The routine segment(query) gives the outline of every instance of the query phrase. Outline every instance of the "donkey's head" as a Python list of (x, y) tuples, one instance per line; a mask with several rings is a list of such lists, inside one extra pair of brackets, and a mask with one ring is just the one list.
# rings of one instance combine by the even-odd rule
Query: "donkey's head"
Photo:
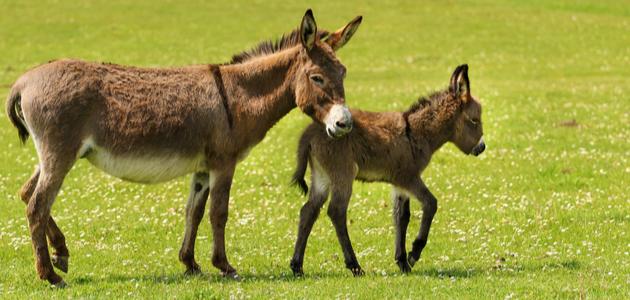
[(450, 94), (461, 102), (461, 108), (459, 112), (455, 117), (454, 129), (454, 133), (451, 140), (460, 150), (467, 154), (472, 154), (476, 156), (482, 153), (485, 149), (485, 144), (483, 138), (483, 131), (481, 117), (481, 104), (475, 98), (471, 96), (470, 89), (470, 84), (468, 74), (468, 65), (464, 64), (457, 67), (451, 77), (449, 89)]
[(320, 40), (316, 24), (311, 10), (309, 9), (304, 16), (299, 31), (300, 39), (302, 48), (299, 55), (300, 64), (297, 70), (295, 88), (296, 104), (302, 111), (321, 124), (325, 125), (326, 133), (331, 137), (340, 137), (351, 131), (353, 126), (350, 112), (345, 104), (345, 95), (343, 82), (346, 72), (345, 66), (337, 59), (335, 52), (347, 43), (360, 25), (362, 18), (359, 16), (337, 31)]

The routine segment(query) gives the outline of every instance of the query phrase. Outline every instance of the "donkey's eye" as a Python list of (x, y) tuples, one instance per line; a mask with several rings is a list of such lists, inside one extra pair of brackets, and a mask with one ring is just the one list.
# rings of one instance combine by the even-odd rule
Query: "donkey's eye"
[(317, 74), (313, 74), (315, 75), (311, 75), (310, 78), (312, 81), (321, 86), (324, 84), (324, 79), (321, 75)]

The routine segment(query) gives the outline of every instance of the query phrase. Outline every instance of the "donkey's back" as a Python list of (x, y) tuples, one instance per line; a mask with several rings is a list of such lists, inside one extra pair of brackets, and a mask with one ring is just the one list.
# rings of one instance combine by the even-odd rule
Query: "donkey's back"
[(163, 181), (205, 168), (202, 156), (213, 130), (221, 130), (226, 123), (223, 108), (217, 98), (217, 92), (206, 65), (166, 69), (129, 67), (111, 64), (86, 62), (75, 60), (59, 60), (36, 67), (20, 77), (12, 88), (7, 109), (12, 120), (18, 127), (23, 140), (31, 133), (37, 147), (52, 147), (65, 149), (65, 155), (69, 160), (84, 157), (96, 166), (117, 177), (133, 181), (146, 182)]

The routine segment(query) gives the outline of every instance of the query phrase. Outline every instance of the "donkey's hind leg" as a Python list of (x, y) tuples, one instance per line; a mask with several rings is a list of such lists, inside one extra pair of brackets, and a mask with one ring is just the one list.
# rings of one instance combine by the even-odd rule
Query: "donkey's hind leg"
[(43, 151), (40, 155), (41, 163), (41, 168), (35, 188), (28, 203), (26, 212), (28, 220), (31, 237), (36, 260), (36, 269), (40, 279), (45, 279), (57, 287), (62, 287), (66, 285), (61, 277), (54, 272), (46, 240), (46, 232), (48, 231), (51, 207), (67, 173), (74, 162), (74, 158), (64, 157), (62, 154), (54, 152), (50, 148), (56, 148), (63, 145), (56, 144), (52, 147), (45, 147), (48, 145), (44, 144)]
[(405, 193), (395, 188), (392, 191), (393, 212), (392, 212), (395, 230), (395, 259), (402, 273), (407, 273), (412, 271), (407, 259), (406, 246), (406, 234), (410, 218), (410, 203), (409, 198)]
[(422, 181), (423, 180), (419, 179), (410, 186), (410, 190), (418, 199), (422, 204), (423, 213), (419, 232), (412, 245), (412, 249), (408, 255), (408, 260), (412, 268), (417, 261), (418, 261), (423, 250), (427, 243), (429, 233), (433, 218), (437, 210), (437, 200)]
[[(68, 267), (69, 251), (66, 244), (64, 235), (55, 222), (52, 216), (50, 216), (46, 230), (46, 235), (54, 251), (51, 258), (53, 266), (65, 273), (68, 271)], [(25, 204), (27, 205), (37, 185), (39, 178), (40, 171), (38, 166), (31, 177), (23, 186), (20, 191), (20, 197)]]
[(312, 182), (308, 200), (301, 209), (300, 214), (300, 219), (298, 229), (298, 233), (295, 245), (293, 257), (291, 261), (290, 266), (295, 276), (303, 276), (303, 263), (305, 251), (308, 239), (314, 224), (318, 217), (321, 209), (328, 197), (329, 191), (329, 181), (327, 177), (325, 177), (321, 171), (313, 170), (311, 182)]
[(187, 269), (185, 273), (187, 275), (192, 275), (200, 273), (201, 269), (195, 260), (194, 255), (195, 242), (199, 225), (202, 220), (209, 194), (209, 177), (208, 173), (195, 173), (192, 178), (189, 197), (186, 208), (186, 226), (184, 238), (179, 254), (180, 261), (185, 265)]

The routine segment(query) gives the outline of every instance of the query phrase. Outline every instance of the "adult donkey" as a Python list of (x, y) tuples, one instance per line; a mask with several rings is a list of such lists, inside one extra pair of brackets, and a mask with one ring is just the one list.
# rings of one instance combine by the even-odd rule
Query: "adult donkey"
[[(219, 65), (204, 65), (165, 69), (150, 69), (68, 60), (55, 61), (38, 67), (21, 76), (11, 89), (7, 104), (8, 115), (23, 142), (32, 135), (40, 162), (32, 176), (21, 189), (20, 196), (27, 205), (27, 214), (38, 276), (56, 286), (65, 286), (63, 279), (53, 270), (53, 266), (67, 273), (69, 255), (64, 236), (50, 214), (51, 207), (66, 175), (78, 159), (85, 158), (97, 167), (112, 175), (126, 180), (144, 183), (162, 182), (194, 172), (186, 210), (186, 229), (179, 257), (189, 273), (198, 273), (200, 269), (194, 258), (194, 247), (197, 231), (209, 194), (211, 198), (210, 216), (214, 245), (212, 262), (224, 275), (239, 279), (235, 269), (229, 264), (225, 251), (224, 232), (228, 214), (229, 193), (236, 164), (260, 141), (274, 124), (296, 106), (316, 121), (325, 124), (326, 133), (332, 136), (342, 136), (351, 130), (351, 116), (344, 103), (344, 82), (345, 68), (336, 57), (334, 51), (342, 47), (352, 36), (360, 24), (361, 17), (356, 18), (343, 28), (329, 35), (317, 28), (312, 12), (308, 9), (298, 29), (275, 43), (267, 41), (251, 50), (234, 56), (231, 63)], [(46, 237), (54, 249), (51, 262)]]

